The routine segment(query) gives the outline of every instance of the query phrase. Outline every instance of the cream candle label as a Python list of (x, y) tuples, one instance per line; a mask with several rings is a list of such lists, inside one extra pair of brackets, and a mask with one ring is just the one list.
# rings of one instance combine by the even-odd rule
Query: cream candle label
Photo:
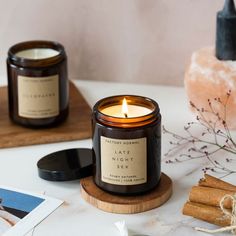
[(40, 77), (34, 77), (18, 76), (18, 102), (19, 116), (27, 118), (46, 118), (56, 116), (59, 114), (59, 84), (58, 75), (52, 75), (54, 76)]
[(147, 149), (146, 138), (134, 139), (114, 139), (101, 136), (101, 169), (102, 181), (108, 183), (118, 185), (134, 185), (146, 183), (147, 179)]

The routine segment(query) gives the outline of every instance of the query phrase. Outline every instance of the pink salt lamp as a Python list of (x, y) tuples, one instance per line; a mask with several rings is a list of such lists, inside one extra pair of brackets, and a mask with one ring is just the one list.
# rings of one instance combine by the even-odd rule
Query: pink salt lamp
[[(220, 117), (224, 120), (226, 116), (227, 125), (232, 129), (236, 129), (236, 61), (222, 61), (218, 60), (215, 56), (215, 49), (212, 47), (207, 47), (199, 50), (193, 53), (190, 64), (186, 71), (185, 76), (185, 86), (189, 100), (197, 107), (200, 109), (204, 108), (204, 110), (210, 112), (204, 112), (205, 118), (209, 121), (216, 122), (216, 115), (213, 115), (211, 109), (209, 105), (209, 100), (210, 98), (211, 105), (216, 114), (218, 112)], [(229, 91), (231, 91), (230, 97), (226, 96)], [(227, 101), (226, 110), (224, 109), (224, 105)], [(220, 98), (221, 102), (217, 100), (214, 98)]]

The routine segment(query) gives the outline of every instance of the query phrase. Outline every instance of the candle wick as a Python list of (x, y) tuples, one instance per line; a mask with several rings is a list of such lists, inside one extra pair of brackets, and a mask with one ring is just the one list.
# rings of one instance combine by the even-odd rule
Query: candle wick
[(128, 118), (128, 114), (126, 113), (124, 113), (125, 118)]

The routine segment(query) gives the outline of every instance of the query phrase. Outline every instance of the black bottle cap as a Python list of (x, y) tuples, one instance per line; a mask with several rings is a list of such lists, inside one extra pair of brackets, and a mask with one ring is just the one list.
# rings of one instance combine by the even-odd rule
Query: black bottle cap
[(59, 151), (48, 155), (40, 159), (37, 164), (39, 177), (46, 180), (53, 181), (66, 181), (78, 179), (93, 175), (92, 174), (93, 169), (92, 164), (93, 163), (92, 156), (92, 149), (79, 148), (81, 149), (71, 149)]
[(216, 57), (220, 60), (236, 60), (236, 11), (235, 7), (234, 0), (225, 0), (225, 4), (223, 10), (218, 12), (217, 15), (217, 21), (216, 40)]

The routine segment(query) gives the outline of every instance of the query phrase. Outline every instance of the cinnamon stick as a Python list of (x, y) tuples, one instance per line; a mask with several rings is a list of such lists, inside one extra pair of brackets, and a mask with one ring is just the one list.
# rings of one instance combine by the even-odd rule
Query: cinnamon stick
[(220, 208), (211, 206), (209, 206), (197, 203), (190, 202), (186, 202), (183, 208), (183, 214), (186, 215), (191, 216), (198, 219), (220, 226), (225, 227), (223, 226), (228, 226), (231, 224), (231, 220), (230, 217), (224, 215)]
[[(220, 206), (220, 202), (222, 198), (226, 195), (232, 195), (232, 197), (235, 193), (235, 192), (219, 189), (207, 187), (198, 186), (194, 186), (191, 190), (189, 196), (189, 200), (192, 202), (194, 202), (208, 205), (213, 206)], [(232, 200), (228, 199), (224, 201), (224, 207), (230, 209), (228, 208), (232, 208)]]
[(202, 186), (214, 188), (226, 190), (236, 192), (236, 186), (219, 179), (214, 177), (207, 174), (205, 174), (203, 179), (200, 179), (199, 184), (199, 186)]

